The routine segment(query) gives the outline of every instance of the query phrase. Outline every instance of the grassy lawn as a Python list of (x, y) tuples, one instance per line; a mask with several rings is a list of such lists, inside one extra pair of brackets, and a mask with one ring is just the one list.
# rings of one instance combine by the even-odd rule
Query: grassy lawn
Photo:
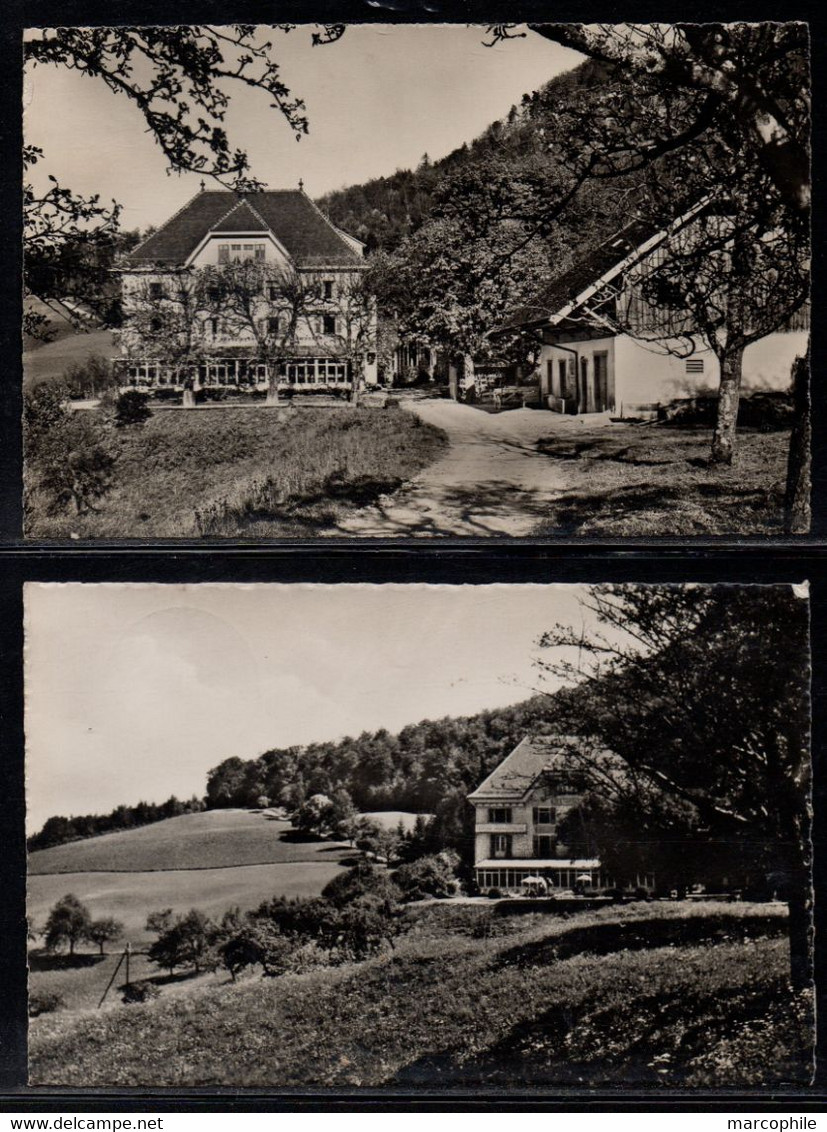
[(337, 858), (343, 847), (331, 842), (295, 838), (290, 823), (277, 819), (268, 811), (229, 809), (182, 815), (134, 829), (106, 834), (29, 853), (29, 874), (74, 873), (89, 871), (147, 871), (229, 867), (267, 863), (322, 862)]
[(81, 1080), (92, 1086), (231, 1086), (352, 1088), (362, 1086), (494, 1088), (621, 1085), (667, 1087), (768, 1086), (810, 1081), (812, 1023), (806, 999), (793, 997), (788, 988), (784, 910), (774, 906), (642, 904), (569, 916), (518, 917), (500, 923), (492, 909), (465, 908), (459, 924), (456, 907), (428, 908), (394, 950), (363, 963), (220, 986), (201, 987), (143, 1006), (118, 1008), (97, 1017), (60, 1012), (35, 1019), (30, 1030), (30, 1083), (71, 1084)]
[(761, 535), (781, 533), (783, 500), (789, 439), (789, 431), (761, 432), (739, 429), (736, 458), (732, 467), (711, 467), (708, 462), (711, 434), (708, 429), (622, 424), (598, 427), (584, 423), (583, 429), (542, 440), (537, 447), (558, 465), (567, 488), (534, 533), (541, 536), (582, 535), (593, 536), (650, 537), (684, 535)]
[(119, 348), (115, 343), (111, 330), (95, 330), (88, 333), (77, 333), (67, 324), (56, 323), (56, 339), (47, 343), (33, 341), (27, 344), (23, 355), (24, 385), (29, 386), (44, 382), (60, 381), (70, 365), (85, 363), (91, 356), (96, 355), (111, 359), (119, 356)]
[(31, 538), (173, 538), (177, 537), (296, 538), (335, 533), (338, 519), (395, 489), (442, 453), (444, 435), (404, 411), (365, 407), (302, 408), (283, 421), (280, 413), (261, 407), (198, 411), (158, 411), (142, 426), (106, 431), (117, 455), (113, 488), (95, 511), (79, 516), (72, 514), (48, 515), (48, 502), (34, 489), (29, 502), (25, 535)]

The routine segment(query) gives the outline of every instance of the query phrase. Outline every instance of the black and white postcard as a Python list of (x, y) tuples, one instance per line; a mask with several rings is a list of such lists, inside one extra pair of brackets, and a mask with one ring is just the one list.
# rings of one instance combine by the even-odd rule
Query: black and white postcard
[(809, 31), (802, 22), (722, 24), (530, 25), (405, 24), (28, 28), (25, 38), (25, 535), (33, 540), (618, 537), (783, 535), (809, 532)]
[(813, 1016), (808, 585), (767, 586), (27, 584), (26, 589), (26, 704), (28, 847), (29, 1077), (31, 1086), (128, 1088), (255, 1087), (276, 1090), (473, 1090), (474, 1094), (599, 1089), (789, 1092), (809, 1085), (813, 1071)]

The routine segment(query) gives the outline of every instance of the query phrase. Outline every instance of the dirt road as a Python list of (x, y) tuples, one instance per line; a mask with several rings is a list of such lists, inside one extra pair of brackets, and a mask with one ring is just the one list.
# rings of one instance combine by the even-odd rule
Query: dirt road
[(487, 536), (526, 537), (548, 513), (548, 505), (564, 488), (556, 463), (536, 450), (537, 440), (554, 432), (578, 428), (577, 420), (522, 408), (494, 415), (447, 400), (425, 400), (406, 406), (425, 422), (446, 431), (450, 444), (445, 454), (397, 492), (344, 520), (336, 534), (370, 537)]

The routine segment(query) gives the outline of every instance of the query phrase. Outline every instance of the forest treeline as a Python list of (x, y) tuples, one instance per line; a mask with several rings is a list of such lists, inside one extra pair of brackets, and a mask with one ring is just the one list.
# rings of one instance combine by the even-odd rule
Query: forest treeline
[(107, 814), (95, 814), (67, 817), (58, 815), (49, 818), (38, 833), (27, 839), (27, 846), (30, 851), (48, 848), (68, 842), (87, 838), (103, 834), (135, 828), (184, 814), (200, 812), (206, 808), (203, 799), (194, 796), (187, 801), (182, 801), (173, 795), (162, 803), (152, 803), (141, 801), (132, 806), (120, 805)]
[(295, 811), (309, 796), (345, 790), (359, 811), (401, 810), (438, 814), (457, 832), (465, 822), (466, 796), (527, 733), (542, 734), (552, 729), (552, 697), (536, 696), (516, 705), (465, 717), (423, 721), (407, 726), (395, 735), (383, 729), (352, 738), (270, 750), (248, 761), (233, 755), (208, 773), (205, 798), (182, 802), (174, 797), (161, 804), (141, 802), (134, 806), (119, 806), (109, 814), (49, 818), (39, 833), (28, 839), (30, 851), (136, 826), (203, 809), (273, 805)]

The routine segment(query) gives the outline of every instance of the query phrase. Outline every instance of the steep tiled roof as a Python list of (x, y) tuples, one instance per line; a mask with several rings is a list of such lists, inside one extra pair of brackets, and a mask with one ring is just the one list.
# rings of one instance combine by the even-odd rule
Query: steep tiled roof
[(211, 226), (211, 232), (239, 232), (268, 231), (268, 226), (261, 216), (255, 211), (245, 199), (235, 206), (217, 223)]
[(587, 250), (569, 269), (550, 281), (546, 288), (530, 303), (513, 312), (492, 333), (543, 323), (559, 312), (605, 275), (620, 267), (628, 257), (646, 246), (646, 251), (641, 251), (640, 258), (647, 254), (651, 246), (657, 246), (663, 241), (655, 238), (661, 235), (665, 238), (681, 228), (691, 219), (712, 206), (712, 202), (706, 198), (694, 204), (670, 223), (652, 218), (635, 218), (601, 244)]
[(511, 314), (497, 330), (504, 330), (546, 321), (609, 271), (628, 257), (631, 252), (661, 231), (663, 226), (636, 218), (602, 244), (587, 251), (572, 267), (550, 282), (531, 304), (527, 304)]
[(571, 769), (571, 759), (567, 757), (567, 751), (582, 745), (582, 740), (575, 736), (550, 736), (539, 738), (524, 738), (514, 749), (468, 798), (472, 800), (518, 799), (522, 797), (543, 771)]
[(347, 265), (360, 262), (359, 254), (323, 215), (306, 194), (299, 190), (264, 191), (243, 196), (227, 191), (206, 190), (199, 193), (154, 233), (134, 249), (126, 259), (127, 265), (138, 266), (159, 263), (171, 265), (184, 263), (210, 231), (270, 231), (284, 247), (298, 266), (329, 265)]

